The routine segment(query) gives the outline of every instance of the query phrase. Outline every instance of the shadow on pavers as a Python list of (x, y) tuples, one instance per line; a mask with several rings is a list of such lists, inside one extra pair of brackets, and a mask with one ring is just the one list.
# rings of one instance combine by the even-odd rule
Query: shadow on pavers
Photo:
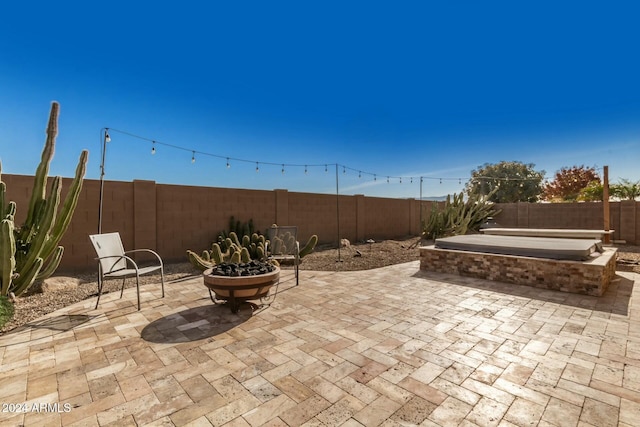
[(254, 309), (251, 303), (243, 303), (237, 314), (231, 313), (229, 307), (224, 304), (209, 304), (189, 309), (160, 318), (147, 325), (141, 332), (141, 336), (145, 341), (157, 343), (179, 343), (195, 341), (213, 337), (228, 331), (245, 322), (252, 316)]
[(630, 300), (634, 285), (634, 279), (618, 274), (601, 297), (593, 296), (537, 288), (524, 285), (514, 284), (458, 275), (449, 273), (442, 273), (420, 270), (412, 275), (412, 277), (444, 282), (455, 285), (497, 292), (513, 296), (528, 298), (548, 302), (552, 302), (584, 309), (628, 316)]

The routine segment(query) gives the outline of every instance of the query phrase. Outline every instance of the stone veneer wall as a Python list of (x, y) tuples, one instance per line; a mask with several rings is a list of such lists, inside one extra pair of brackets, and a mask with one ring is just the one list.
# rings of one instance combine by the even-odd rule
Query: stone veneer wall
[(433, 246), (420, 247), (420, 266), (422, 270), (456, 274), (484, 279), (530, 286), (544, 289), (599, 296), (603, 294), (615, 276), (616, 248), (605, 248), (604, 254), (586, 261), (575, 261), (557, 260), (452, 250), (437, 249)]

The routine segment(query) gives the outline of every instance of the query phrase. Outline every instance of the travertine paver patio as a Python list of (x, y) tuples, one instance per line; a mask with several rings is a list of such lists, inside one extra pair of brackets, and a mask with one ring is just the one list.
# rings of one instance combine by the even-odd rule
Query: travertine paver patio
[[(291, 272), (286, 272), (276, 302), (269, 308), (251, 316), (248, 308), (233, 316), (226, 307), (212, 305), (200, 277), (167, 285), (167, 298), (159, 299), (159, 286), (143, 287), (142, 312), (135, 311), (135, 290), (127, 290), (122, 301), (115, 292), (106, 296), (99, 310), (93, 310), (91, 300), (65, 308), (20, 331), (0, 337), (0, 425), (93, 426), (150, 425), (205, 426), (310, 425), (573, 426), (640, 425), (640, 291), (636, 275), (624, 272), (603, 297), (589, 297), (419, 271), (418, 261), (371, 271), (334, 273), (302, 271), (301, 285), (293, 288)], [(44, 409), (40, 412), (7, 412), (11, 403), (27, 410)]]

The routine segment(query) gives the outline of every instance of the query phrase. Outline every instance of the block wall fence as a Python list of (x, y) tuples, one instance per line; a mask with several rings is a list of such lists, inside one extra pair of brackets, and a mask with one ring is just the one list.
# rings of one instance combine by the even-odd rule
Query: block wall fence
[[(253, 220), (256, 229), (264, 232), (272, 224), (298, 226), (299, 239), (303, 244), (312, 234), (317, 234), (321, 243), (338, 243), (337, 196), (328, 194), (298, 193), (279, 189), (271, 191), (158, 184), (153, 181), (134, 180), (134, 182), (104, 181), (102, 233), (118, 231), (122, 238), (125, 249), (148, 248), (156, 250), (166, 262), (186, 261), (186, 250), (191, 249), (197, 252), (209, 247), (221, 230), (228, 229), (230, 216), (242, 221)], [(420, 234), (420, 205), (418, 200), (377, 198), (360, 195), (340, 195), (339, 199), (340, 237), (354, 242), (371, 238), (379, 240)], [(95, 253), (87, 236), (98, 232), (99, 181), (85, 179), (76, 209), (69, 228), (60, 243), (66, 249), (58, 272), (96, 269)], [(6, 183), (8, 200), (17, 202), (16, 225), (25, 221), (34, 176), (2, 174), (2, 180)], [(63, 199), (68, 191), (72, 178), (63, 178)], [(431, 202), (424, 202), (424, 206), (430, 206)]]
[[(104, 186), (102, 232), (119, 231), (126, 249), (149, 248), (156, 250), (166, 262), (186, 261), (186, 250), (191, 249), (199, 252), (208, 247), (220, 231), (227, 228), (230, 215), (241, 221), (253, 220), (256, 229), (264, 231), (272, 224), (298, 226), (299, 240), (303, 243), (313, 234), (317, 234), (321, 243), (338, 243), (337, 201), (339, 200), (339, 219), (340, 237), (355, 242), (372, 238), (378, 240), (420, 235), (421, 208), (419, 200), (383, 198), (360, 195), (337, 195), (292, 192), (281, 189), (271, 191), (159, 184), (153, 181), (134, 180), (133, 182), (105, 181)], [(554, 228), (580, 228), (603, 229), (603, 209), (601, 203), (540, 204), (515, 203), (497, 205), (503, 211), (496, 216), (496, 222), (505, 227)], [(99, 180), (85, 180), (71, 224), (61, 243), (66, 248), (59, 272), (96, 269), (95, 254), (88, 237), (98, 231)], [(610, 205), (611, 228), (615, 230), (614, 239), (635, 243), (640, 241), (640, 206), (635, 202), (615, 202)], [(33, 183), (33, 176), (3, 174), (2, 179), (7, 185), (7, 197), (17, 203), (16, 223), (20, 224), (24, 221)], [(434, 202), (422, 201), (423, 215), (428, 215)], [(71, 183), (71, 178), (63, 178), (63, 199)]]

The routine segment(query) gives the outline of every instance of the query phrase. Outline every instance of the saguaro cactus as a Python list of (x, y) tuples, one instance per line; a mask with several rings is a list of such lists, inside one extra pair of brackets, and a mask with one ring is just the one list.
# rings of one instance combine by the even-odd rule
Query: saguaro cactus
[[(1, 286), (0, 293), (5, 295), (9, 292), (19, 295), (28, 289), (34, 282), (50, 276), (57, 268), (62, 258), (64, 247), (57, 245), (69, 226), (78, 200), (85, 172), (88, 155), (88, 150), (82, 151), (71, 186), (62, 206), (60, 208), (62, 177), (55, 177), (52, 181), (48, 198), (46, 188), (50, 161), (53, 157), (57, 132), (59, 105), (53, 101), (46, 133), (47, 135), (40, 162), (34, 178), (34, 184), (25, 222), (21, 227), (13, 229), (15, 246), (13, 270), (10, 274), (4, 269), (11, 267), (10, 253), (11, 243), (7, 240), (6, 232), (11, 226), (3, 224), (0, 240)], [(4, 216), (2, 221), (11, 221), (12, 226), (15, 211), (15, 203), (4, 206), (4, 191), (6, 187), (3, 182), (0, 188), (0, 208)], [(5, 244), (10, 245), (6, 249)]]

